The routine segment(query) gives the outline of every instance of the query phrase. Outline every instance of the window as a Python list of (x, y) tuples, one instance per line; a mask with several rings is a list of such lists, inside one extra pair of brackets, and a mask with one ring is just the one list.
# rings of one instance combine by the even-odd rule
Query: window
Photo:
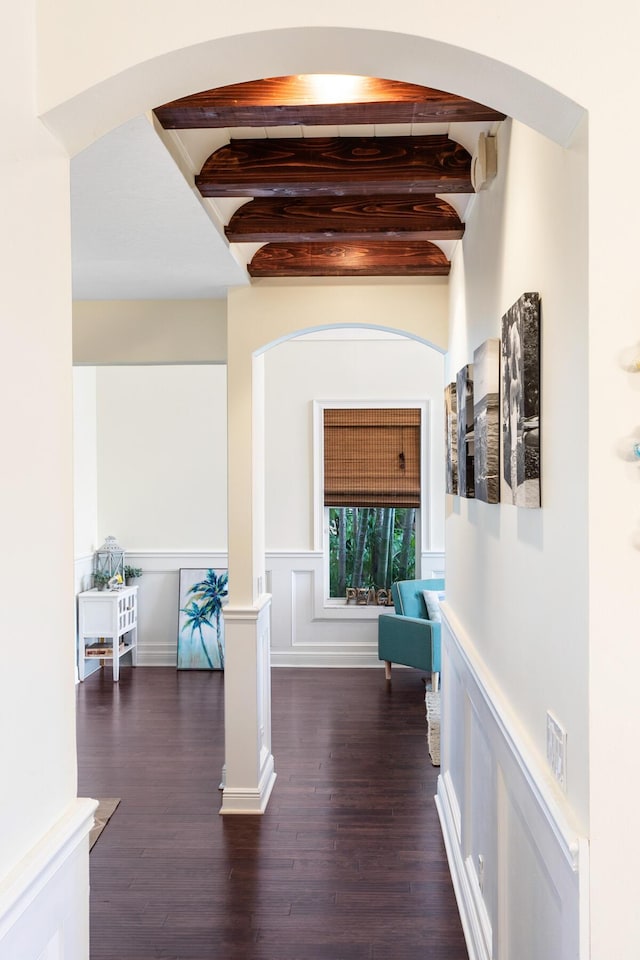
[(325, 408), (323, 426), (324, 464), (324, 501), (329, 538), (329, 597), (345, 597), (347, 587), (363, 587), (388, 590), (393, 580), (414, 578), (416, 559), (416, 522), (421, 496), (421, 411), (418, 407), (352, 408)]
[(416, 539), (415, 532), (416, 508), (372, 507), (341, 507), (329, 509), (329, 597), (345, 597), (347, 587), (364, 587), (389, 590), (391, 583), (397, 580), (415, 578), (416, 558)]

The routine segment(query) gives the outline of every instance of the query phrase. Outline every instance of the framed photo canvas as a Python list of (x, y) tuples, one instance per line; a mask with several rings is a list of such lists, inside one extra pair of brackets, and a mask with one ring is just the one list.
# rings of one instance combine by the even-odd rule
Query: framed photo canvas
[(461, 496), (467, 498), (475, 498), (474, 467), (474, 381), (473, 364), (468, 364), (458, 371), (456, 383), (457, 409), (457, 437), (458, 491)]
[(487, 340), (474, 351), (474, 478), (476, 499), (489, 503), (500, 503), (500, 419), (499, 402), (500, 380), (500, 339), (494, 338)]
[(457, 435), (457, 404), (456, 383), (452, 382), (445, 387), (445, 450), (446, 472), (446, 494), (458, 494), (458, 458)]
[(521, 507), (536, 508), (541, 506), (540, 434), (540, 295), (536, 292), (524, 293), (502, 318), (501, 354), (502, 368), (502, 473), (501, 500)]
[(179, 572), (179, 596), (177, 662), (177, 669), (224, 670), (224, 624), (222, 609), (228, 598), (228, 571), (224, 569), (203, 569), (181, 568)]

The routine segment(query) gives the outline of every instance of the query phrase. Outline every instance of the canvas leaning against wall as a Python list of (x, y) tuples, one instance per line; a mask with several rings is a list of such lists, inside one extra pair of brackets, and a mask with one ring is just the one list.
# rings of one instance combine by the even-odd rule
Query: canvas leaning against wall
[(541, 503), (540, 438), (540, 297), (538, 293), (524, 293), (502, 318), (501, 354), (502, 366), (502, 471), (501, 501), (529, 508), (539, 507)]
[(487, 340), (474, 351), (474, 384), (474, 478), (476, 499), (489, 503), (498, 503), (500, 499), (500, 428), (499, 405), (500, 375), (500, 340), (496, 338)]
[(178, 669), (224, 670), (224, 622), (221, 610), (228, 597), (228, 570), (181, 568), (179, 572), (179, 598), (177, 664)]
[(444, 399), (445, 411), (445, 452), (446, 474), (446, 494), (458, 494), (458, 463), (457, 440), (457, 410), (456, 383), (451, 383), (446, 386)]
[(474, 498), (475, 494), (474, 473), (474, 411), (473, 406), (474, 388), (473, 377), (473, 364), (467, 364), (457, 373), (457, 429), (458, 451), (458, 487), (460, 495), (467, 498)]

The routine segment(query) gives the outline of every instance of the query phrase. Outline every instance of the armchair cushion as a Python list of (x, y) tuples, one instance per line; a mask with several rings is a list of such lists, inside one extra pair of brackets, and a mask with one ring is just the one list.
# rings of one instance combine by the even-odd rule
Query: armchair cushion
[(437, 590), (424, 590), (423, 593), (427, 614), (427, 619), (437, 622), (441, 622), (440, 602), (445, 600), (445, 592)]

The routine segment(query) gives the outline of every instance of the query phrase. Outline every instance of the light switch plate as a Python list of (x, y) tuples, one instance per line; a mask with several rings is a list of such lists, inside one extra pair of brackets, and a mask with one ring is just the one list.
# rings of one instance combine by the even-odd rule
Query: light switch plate
[(547, 758), (552, 774), (563, 790), (566, 790), (566, 757), (567, 735), (565, 730), (551, 712), (547, 711)]

